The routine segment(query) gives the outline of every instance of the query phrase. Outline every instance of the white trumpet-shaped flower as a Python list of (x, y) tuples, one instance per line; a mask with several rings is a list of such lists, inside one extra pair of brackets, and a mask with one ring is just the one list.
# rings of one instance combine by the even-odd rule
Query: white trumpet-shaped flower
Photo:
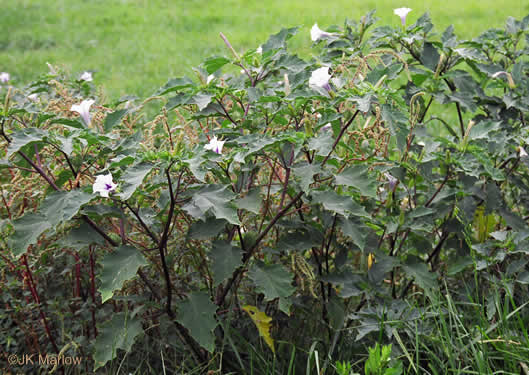
[(495, 79), (496, 78), (497, 78), (501, 75), (505, 75), (506, 77), (510, 88), (515, 88), (516, 85), (515, 84), (511, 74), (509, 72), (503, 71), (499, 71), (495, 73), (490, 76)]
[(34, 102), (38, 100), (38, 95), (35, 93), (28, 95), (28, 99)]
[(324, 31), (319, 28), (317, 23), (315, 23), (311, 29), (310, 33), (311, 35), (311, 40), (315, 42), (321, 39), (329, 37), (333, 35), (334, 34), (330, 33)]
[(398, 9), (394, 9), (394, 14), (400, 17), (401, 19), (402, 25), (405, 26), (406, 22), (406, 18), (407, 14), (413, 9), (407, 8), (396, 8)]
[(213, 74), (209, 74), (211, 75), (208, 75), (206, 82), (208, 84), (215, 79), (215, 76)]
[(0, 72), (0, 83), (7, 83), (10, 79), (10, 77), (9, 73), (5, 72)]
[(71, 110), (71, 111), (78, 112), (86, 125), (88, 126), (90, 123), (90, 108), (91, 106), (95, 101), (91, 99), (87, 100), (83, 100), (80, 104), (76, 105), (72, 105)]
[(309, 80), (309, 85), (314, 86), (325, 88), (328, 91), (330, 91), (329, 80), (331, 76), (329, 73), (329, 67), (321, 67), (312, 72), (311, 76)]
[(106, 175), (98, 175), (93, 185), (93, 193), (100, 193), (101, 197), (109, 197), (109, 193), (114, 191), (116, 189), (117, 185), (112, 180), (112, 176), (110, 172)]
[(528, 154), (523, 147), (520, 146), (518, 149), (519, 149), (519, 156), (520, 158), (529, 156)]
[(262, 47), (261, 45), (256, 49), (256, 53), (261, 54), (262, 54), (263, 50), (262, 51)]
[(91, 72), (86, 71), (80, 76), (80, 80), (82, 80), (88, 82), (93, 81), (93, 77)]
[(203, 147), (207, 150), (210, 150), (218, 154), (220, 154), (222, 153), (222, 149), (225, 142), (226, 141), (219, 141), (216, 136), (210, 140), (209, 144), (208, 144)]

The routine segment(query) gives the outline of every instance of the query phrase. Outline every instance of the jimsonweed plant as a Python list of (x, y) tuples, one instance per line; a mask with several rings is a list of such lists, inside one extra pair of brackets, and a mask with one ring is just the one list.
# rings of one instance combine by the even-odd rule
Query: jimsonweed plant
[[(407, 7), (394, 10), (403, 21), (396, 27), (374, 27), (374, 12), (324, 32), (317, 25), (301, 37), (314, 42), (314, 56), (307, 61), (289, 52), (287, 44), (300, 28), (283, 29), (258, 48), (241, 53), (221, 34), (230, 56), (211, 57), (195, 69), (196, 78), (172, 78), (148, 99), (125, 97), (113, 102), (94, 94), (91, 74), (73, 80), (56, 69), (26, 87), (2, 86), (1, 136), (2, 170), (1, 242), (3, 346), (8, 353), (30, 352), (83, 354), (83, 371), (175, 372), (206, 371), (248, 373), (257, 365), (262, 373), (300, 373), (311, 367), (311, 352), (323, 353), (322, 373), (334, 372), (332, 362), (353, 363), (355, 371), (389, 371), (365, 362), (371, 346), (395, 372), (438, 373), (447, 353), (430, 340), (411, 355), (408, 348), (434, 333), (436, 315), (428, 311), (428, 299), (447, 290), (474, 284), (475, 312), (486, 322), (495, 322), (505, 305), (518, 309), (527, 293), (528, 194), (527, 119), (529, 97), (527, 47), (529, 18), (507, 20), (505, 29), (491, 29), (471, 41), (459, 40), (451, 27), (436, 35), (427, 13), (411, 23)], [(528, 348), (527, 335), (512, 328), (506, 318), (502, 338)], [(491, 368), (517, 368), (519, 360), (490, 357), (484, 363)], [(470, 342), (481, 344), (495, 333), (478, 329), (468, 332)], [(506, 300), (500, 301), (487, 292), (495, 287)], [(30, 363), (6, 371), (34, 371)]]

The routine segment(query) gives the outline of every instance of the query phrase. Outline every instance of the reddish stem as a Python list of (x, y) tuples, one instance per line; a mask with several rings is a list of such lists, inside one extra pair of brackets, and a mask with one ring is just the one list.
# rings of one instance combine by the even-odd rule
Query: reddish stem
[(26, 269), (26, 273), (29, 286), (32, 295), (34, 299), (37, 304), (39, 311), (45, 330), (50, 341), (56, 353), (60, 353), (54, 339), (51, 333), (46, 316), (42, 310), (41, 305), (40, 298), (36, 289), (31, 270), (28, 264), (26, 254), (22, 255), (22, 261)]
[(10, 219), (12, 219), (12, 216), (10, 210), (9, 205), (6, 200), (3, 194), (3, 190), (2, 193), (2, 198), (4, 205), (5, 205), (9, 220)]
[(95, 287), (95, 261), (93, 251), (93, 246), (91, 245), (89, 246), (90, 266), (90, 272), (91, 292), (92, 300), (94, 305), (92, 308), (92, 321), (94, 333), (94, 337), (97, 337), (98, 332), (97, 330), (95, 316), (95, 306), (96, 302), (95, 293), (96, 288)]

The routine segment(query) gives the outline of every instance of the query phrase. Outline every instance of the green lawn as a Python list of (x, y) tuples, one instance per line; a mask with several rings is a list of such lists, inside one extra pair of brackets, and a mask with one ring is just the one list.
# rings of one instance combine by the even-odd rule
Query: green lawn
[(126, 94), (135, 94), (143, 97), (149, 95), (170, 77), (193, 74), (191, 68), (210, 56), (216, 54), (228, 54), (218, 34), (222, 31), (237, 49), (255, 48), (283, 26), (303, 25), (302, 29), (291, 45), (298, 49), (310, 45), (309, 29), (316, 21), (323, 30), (333, 24), (342, 25), (345, 17), (356, 19), (375, 7), (380, 20), (378, 25), (386, 24), (397, 25), (400, 19), (393, 14), (393, 8), (406, 6), (413, 9), (408, 18), (410, 23), (427, 10), (439, 32), (452, 23), (458, 35), (469, 38), (490, 27), (501, 27), (509, 15), (519, 19), (529, 13), (529, 4), (518, 0), (500, 1), (487, 0), (475, 1), (452, 0), (438, 1), (403, 1), (343, 0), (324, 1), (316, 0), (292, 1), (269, 0), (265, 1), (207, 0), (0, 0), (0, 71), (8, 71), (16, 82), (28, 82), (47, 70), (46, 62), (61, 65), (74, 74), (87, 70), (96, 70), (95, 83), (104, 87), (108, 95), (113, 98)]

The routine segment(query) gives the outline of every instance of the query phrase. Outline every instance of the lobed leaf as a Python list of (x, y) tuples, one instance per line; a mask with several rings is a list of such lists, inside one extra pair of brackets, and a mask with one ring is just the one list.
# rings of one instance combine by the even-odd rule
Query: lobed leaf
[(139, 267), (149, 264), (140, 252), (136, 248), (126, 245), (122, 245), (106, 255), (101, 261), (101, 263), (103, 270), (100, 276), (101, 284), (98, 289), (101, 294), (102, 303), (105, 303), (108, 299), (112, 298), (113, 294), (116, 290), (120, 290), (125, 282), (133, 278), (136, 274)]

